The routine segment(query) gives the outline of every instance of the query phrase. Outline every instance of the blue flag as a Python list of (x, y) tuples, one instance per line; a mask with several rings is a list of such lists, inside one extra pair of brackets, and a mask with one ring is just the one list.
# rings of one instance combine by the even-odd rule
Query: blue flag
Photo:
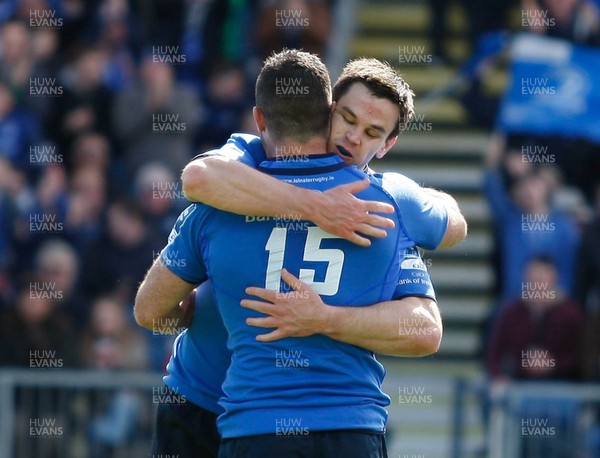
[(600, 144), (600, 50), (574, 44), (563, 40), (528, 34), (516, 36), (511, 46), (511, 79), (502, 102), (497, 122), (499, 130), (509, 133), (526, 133), (586, 139)]

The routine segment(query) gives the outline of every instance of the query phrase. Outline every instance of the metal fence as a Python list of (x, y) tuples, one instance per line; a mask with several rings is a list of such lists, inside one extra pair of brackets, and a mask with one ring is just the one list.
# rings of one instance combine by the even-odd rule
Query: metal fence
[(106, 458), (150, 456), (154, 409), (164, 390), (161, 375), (155, 373), (61, 370), (1, 369), (0, 374), (0, 458)]
[(464, 445), (465, 429), (465, 404), (474, 398), (481, 408), (481, 419), (486, 431), (486, 457), (492, 458), (600, 458), (600, 384), (558, 383), (549, 382), (543, 383), (509, 383), (492, 389), (486, 382), (457, 380), (455, 387), (453, 425), (453, 458), (462, 458), (469, 456)]
[[(173, 394), (165, 390), (160, 373), (58, 370), (0, 369), (0, 458), (93, 458), (150, 457), (155, 406), (168, 396), (170, 402), (185, 402), (185, 398), (173, 401)], [(485, 382), (456, 379), (452, 405), (448, 405), (453, 436), (451, 457), (485, 456), (490, 458), (600, 458), (600, 384), (519, 383), (506, 385), (501, 389), (490, 392)], [(481, 413), (481, 422), (485, 424), (487, 453), (475, 452), (468, 444), (468, 431), (474, 408)]]

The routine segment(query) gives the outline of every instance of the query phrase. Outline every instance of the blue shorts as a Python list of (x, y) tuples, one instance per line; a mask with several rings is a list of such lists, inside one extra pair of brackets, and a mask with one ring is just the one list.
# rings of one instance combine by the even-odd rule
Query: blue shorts
[(152, 449), (152, 456), (177, 456), (181, 458), (217, 458), (218, 454), (220, 439), (216, 425), (217, 414), (202, 408), (188, 401), (179, 404), (167, 403), (160, 403), (157, 409)]
[(388, 458), (384, 434), (349, 430), (340, 430), (338, 431), (325, 431), (307, 432), (307, 434), (288, 435), (284, 436), (274, 434), (249, 436), (222, 440), (218, 458), (257, 458), (274, 457), (297, 458)]

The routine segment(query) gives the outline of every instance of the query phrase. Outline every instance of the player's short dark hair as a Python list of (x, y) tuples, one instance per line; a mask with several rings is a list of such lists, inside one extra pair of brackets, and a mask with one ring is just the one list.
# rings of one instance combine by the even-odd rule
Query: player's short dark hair
[(338, 101), (350, 88), (355, 83), (361, 83), (365, 85), (371, 94), (376, 97), (386, 99), (399, 106), (399, 121), (387, 139), (393, 138), (398, 135), (412, 119), (414, 114), (413, 92), (408, 84), (388, 62), (372, 58), (359, 58), (347, 62), (333, 88), (333, 100)]
[(327, 137), (331, 102), (331, 85), (328, 71), (317, 55), (293, 49), (286, 49), (273, 54), (266, 59), (257, 80), (255, 90), (256, 106), (262, 110), (265, 116), (265, 122), (273, 138), (279, 141), (289, 139), (303, 142), (315, 136)]

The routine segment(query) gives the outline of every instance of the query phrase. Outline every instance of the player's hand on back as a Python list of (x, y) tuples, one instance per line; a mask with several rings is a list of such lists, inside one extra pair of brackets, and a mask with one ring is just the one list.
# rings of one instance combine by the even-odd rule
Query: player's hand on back
[(269, 316), (258, 318), (247, 318), (246, 323), (252, 326), (264, 328), (274, 328), (272, 332), (257, 336), (257, 341), (270, 342), (289, 337), (303, 337), (322, 332), (328, 325), (329, 316), (328, 312), (330, 307), (323, 302), (318, 294), (307, 285), (283, 268), (281, 275), (282, 279), (291, 287), (292, 291), (284, 293), (257, 287), (250, 287), (246, 289), (246, 293), (264, 300), (264, 301), (245, 299), (241, 301), (241, 306), (263, 313)]
[(368, 179), (337, 186), (323, 192), (320, 205), (315, 209), (312, 221), (325, 231), (346, 239), (360, 246), (370, 246), (371, 242), (366, 236), (380, 238), (387, 237), (387, 232), (382, 228), (394, 228), (394, 223), (391, 219), (373, 213), (394, 213), (394, 206), (383, 202), (360, 200), (354, 194), (368, 188), (370, 183)]

